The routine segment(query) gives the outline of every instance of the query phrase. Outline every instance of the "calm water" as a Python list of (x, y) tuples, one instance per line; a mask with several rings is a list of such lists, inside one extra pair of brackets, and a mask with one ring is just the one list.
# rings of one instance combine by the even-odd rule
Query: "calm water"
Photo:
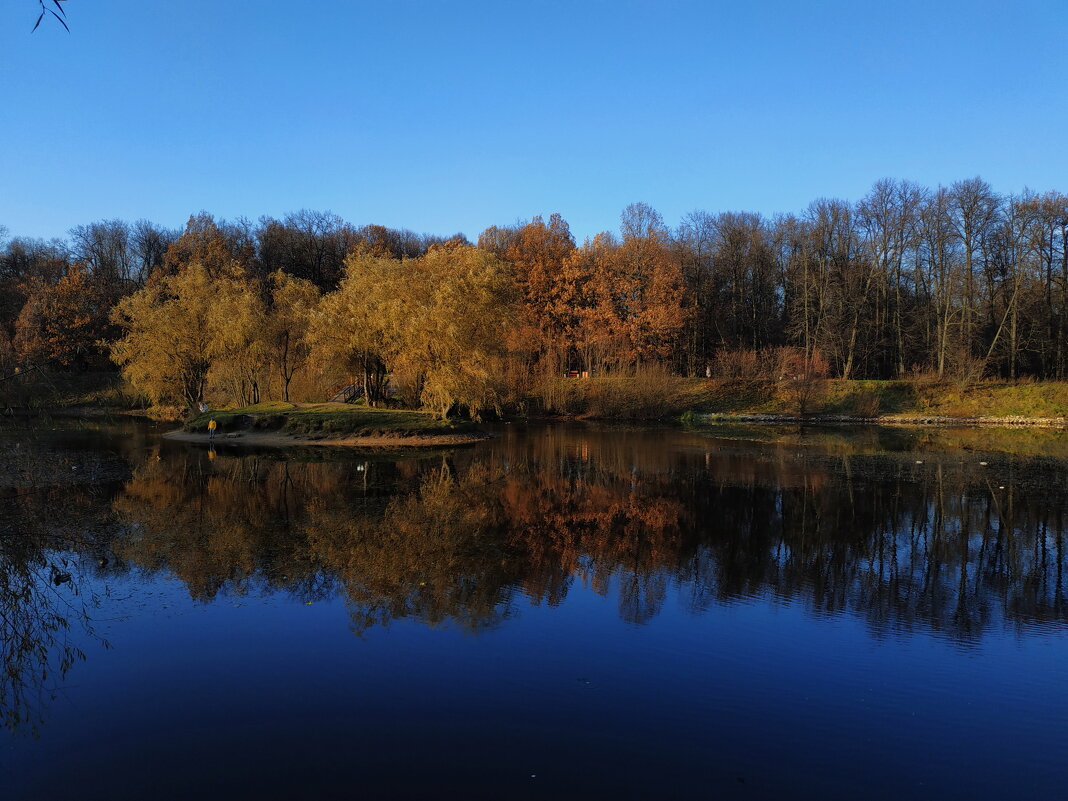
[[(640, 430), (573, 425), (503, 426), (498, 439), (446, 454), (252, 453), (163, 442), (148, 426), (69, 425), (59, 430), (0, 431), (0, 717), (0, 797), (13, 799), (362, 798), (1058, 798), (1068, 785), (1068, 610), (1066, 606), (1068, 467), (1063, 437), (980, 432), (951, 436), (874, 430), (809, 432)], [(1020, 453), (999, 453), (1017, 436)]]

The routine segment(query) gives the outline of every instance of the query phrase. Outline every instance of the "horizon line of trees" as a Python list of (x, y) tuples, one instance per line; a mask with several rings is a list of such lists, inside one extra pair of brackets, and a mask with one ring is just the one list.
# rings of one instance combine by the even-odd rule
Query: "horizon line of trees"
[(369, 401), (383, 400), (388, 376), (409, 402), (439, 410), (499, 407), (547, 379), (575, 369), (597, 375), (626, 374), (651, 366), (685, 376), (732, 375), (783, 347), (843, 378), (901, 378), (920, 372), (967, 381), (985, 377), (1065, 379), (1068, 372), (1068, 196), (1060, 192), (999, 194), (977, 177), (932, 190), (903, 180), (881, 180), (858, 202), (820, 198), (801, 213), (766, 216), (743, 212), (691, 212), (672, 230), (652, 207), (638, 202), (623, 211), (619, 234), (603, 232), (578, 245), (561, 215), (487, 228), (473, 244), (460, 234), (446, 238), (372, 225), (357, 227), (328, 212), (300, 211), (280, 219), (220, 221), (202, 212), (178, 232), (149, 223), (108, 220), (72, 228), (68, 241), (0, 237), (0, 366), (45, 365), (69, 369), (102, 368), (113, 358), (136, 386), (158, 403), (196, 403), (209, 388), (237, 402), (289, 396), (291, 385), (306, 393), (314, 371), (319, 392), (343, 377), (355, 377)]

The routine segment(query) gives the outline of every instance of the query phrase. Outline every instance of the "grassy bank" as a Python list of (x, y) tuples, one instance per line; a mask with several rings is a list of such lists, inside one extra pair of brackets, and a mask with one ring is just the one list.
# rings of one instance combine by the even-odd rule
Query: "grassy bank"
[(918, 418), (1016, 418), (1022, 420), (1058, 418), (1068, 415), (1068, 382), (981, 382), (964, 387), (956, 383), (927, 380), (897, 380), (891, 381), (830, 379), (811, 382), (682, 378), (661, 374), (631, 378), (558, 379), (544, 394), (546, 411), (560, 415), (592, 419), (665, 419), (685, 415), (795, 415), (869, 419)]
[(275, 432), (308, 439), (345, 436), (354, 437), (424, 437), (478, 433), (478, 427), (467, 421), (442, 420), (428, 412), (405, 410), (372, 408), (362, 404), (323, 403), (319, 404), (297, 404), (282, 402), (268, 402), (241, 408), (217, 410), (196, 416), (185, 423), (184, 430), (191, 433), (207, 433), (207, 422), (213, 418), (217, 421), (220, 433), (247, 432)]
[(73, 372), (31, 369), (15, 377), (10, 375), (0, 384), (0, 407), (30, 412), (53, 412), (87, 410), (121, 412), (145, 409), (148, 401), (117, 373), (108, 371)]
[[(986, 381), (969, 385), (925, 379), (882, 381), (829, 379), (812, 383), (802, 392), (794, 381), (680, 378), (653, 371), (636, 377), (608, 377), (585, 379), (554, 378), (540, 383), (537, 396), (527, 402), (527, 412), (585, 419), (620, 420), (670, 420), (682, 416), (795, 415), (874, 419), (886, 422), (907, 418), (961, 419), (1000, 418), (1022, 421), (1068, 417), (1068, 382)], [(477, 432), (473, 423), (451, 420), (443, 421), (428, 412), (392, 409), (375, 409), (359, 404), (299, 404), (269, 401), (252, 407), (213, 411), (223, 433), (239, 430), (275, 431), (303, 437), (350, 436), (428, 436)], [(147, 401), (114, 372), (72, 373), (38, 371), (0, 384), (0, 408), (35, 413), (98, 414), (144, 410)], [(200, 415), (184, 424), (187, 432), (205, 432), (208, 416)], [(160, 419), (181, 419), (183, 409), (154, 409)]]
[[(1068, 414), (1068, 382), (981, 382), (965, 387), (954, 383), (910, 380), (888, 381), (833, 379), (819, 382), (812, 388), (804, 409), (805, 414), (870, 418), (916, 417), (939, 417), (968, 419), (993, 417), (1031, 419), (1063, 417)], [(678, 404), (697, 413), (710, 414), (796, 414), (800, 412), (796, 389), (787, 382), (753, 381), (693, 381), (681, 382), (677, 390)]]

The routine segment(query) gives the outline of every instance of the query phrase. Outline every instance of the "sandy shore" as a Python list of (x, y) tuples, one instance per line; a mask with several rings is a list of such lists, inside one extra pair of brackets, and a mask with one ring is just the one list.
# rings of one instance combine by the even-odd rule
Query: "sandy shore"
[[(366, 448), (398, 448), (439, 447), (472, 444), (489, 438), (489, 434), (479, 433), (427, 435), (405, 435), (345, 436), (317, 438), (308, 438), (290, 435), (285, 433), (268, 431), (264, 432), (238, 432), (218, 434), (213, 442), (218, 445), (236, 445), (262, 447), (320, 446)], [(207, 444), (211, 441), (206, 433), (195, 433), (178, 430), (163, 434), (164, 438), (177, 441)]]

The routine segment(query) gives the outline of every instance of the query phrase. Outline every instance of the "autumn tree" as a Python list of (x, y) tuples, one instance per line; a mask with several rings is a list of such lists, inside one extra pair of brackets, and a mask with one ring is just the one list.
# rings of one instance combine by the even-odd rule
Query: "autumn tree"
[(42, 280), (35, 281), (16, 322), (13, 346), (19, 360), (28, 364), (69, 368), (99, 368), (108, 362), (101, 341), (111, 338), (113, 332), (109, 320), (109, 311), (114, 297), (107, 282), (91, 274), (81, 263), (73, 265), (54, 285)]
[(0, 252), (0, 325), (5, 331), (9, 340), (15, 336), (15, 323), (33, 288), (41, 284), (53, 284), (62, 278), (69, 266), (68, 252), (64, 244), (57, 240), (48, 241), (16, 237), (7, 242)]
[(647, 362), (667, 359), (685, 324), (686, 312), (682, 296), (683, 284), (681, 267), (670, 246), (668, 231), (657, 213), (645, 204), (633, 204), (624, 211), (622, 218), (623, 241), (619, 242), (608, 234), (600, 234), (570, 256), (565, 263), (568, 301), (576, 307), (579, 318), (577, 342), (587, 369), (628, 368)]
[(558, 214), (552, 214), (547, 225), (539, 215), (528, 223), (511, 227), (494, 226), (485, 230), (479, 237), (479, 248), (513, 265), (520, 302), (520, 316), (515, 330), (516, 350), (527, 353), (527, 369), (559, 374), (566, 369), (573, 349), (577, 312), (565, 265), (575, 249), (575, 243), (566, 221)]
[(308, 335), (313, 313), (320, 301), (320, 294), (316, 286), (309, 281), (291, 276), (279, 270), (271, 274), (269, 284), (269, 307), (265, 310), (260, 334), (282, 387), (282, 400), (289, 402), (289, 386), (295, 374), (306, 367), (311, 350), (311, 343)]
[(509, 265), (470, 245), (432, 247), (425, 256), (415, 262), (415, 279), (421, 288), (416, 297), (422, 308), (411, 308), (404, 321), (405, 360), (424, 374), (423, 402), (444, 416), (453, 406), (461, 406), (477, 416), (480, 410), (491, 408), (499, 412), (508, 395), (505, 373), (508, 334), (514, 320), (516, 293), (513, 272)]
[(162, 271), (174, 275), (188, 265), (196, 264), (207, 271), (210, 276), (232, 273), (233, 265), (237, 262), (245, 271), (251, 268), (255, 259), (254, 241), (249, 225), (243, 221), (236, 223), (217, 222), (208, 212), (190, 216), (183, 231), (168, 246), (162, 262)]
[(237, 278), (223, 278), (214, 282), (223, 293), (218, 311), (224, 314), (213, 318), (213, 338), (214, 357), (206, 382), (214, 390), (220, 390), (230, 401), (244, 405), (258, 404), (269, 394), (271, 381), (276, 375), (272, 344), (269, 338), (269, 321), (267, 303), (257, 281), (250, 281), (246, 273), (238, 273)]
[(111, 313), (111, 320), (122, 328), (125, 335), (111, 346), (111, 358), (121, 367), (124, 377), (156, 404), (184, 405), (192, 409), (203, 399), (209, 372), (216, 362), (246, 340), (253, 296), (247, 291), (241, 275), (233, 272), (212, 276), (207, 267), (193, 262), (174, 275), (165, 275), (119, 301)]
[(511, 267), (491, 254), (469, 245), (434, 246), (422, 258), (402, 261), (360, 254), (350, 257), (339, 290), (324, 297), (317, 312), (311, 336), (320, 352), (342, 366), (360, 366), (369, 402), (377, 401), (378, 383), (387, 370), (417, 386), (419, 400), (442, 416), (459, 406), (475, 415), (487, 408), (500, 409), (508, 393), (505, 371), (508, 332), (514, 318), (515, 287)]
[(370, 406), (377, 406), (384, 398), (388, 362), (393, 362), (402, 349), (401, 327), (402, 297), (407, 291), (400, 261), (362, 251), (348, 257), (338, 289), (323, 296), (311, 317), (307, 336), (318, 361), (334, 366), (346, 375), (359, 377), (364, 397)]
[(417, 258), (425, 253), (429, 245), (428, 238), (407, 229), (394, 229), (378, 224), (368, 224), (356, 230), (357, 247), (362, 247), (371, 255), (397, 259), (408, 258)]

